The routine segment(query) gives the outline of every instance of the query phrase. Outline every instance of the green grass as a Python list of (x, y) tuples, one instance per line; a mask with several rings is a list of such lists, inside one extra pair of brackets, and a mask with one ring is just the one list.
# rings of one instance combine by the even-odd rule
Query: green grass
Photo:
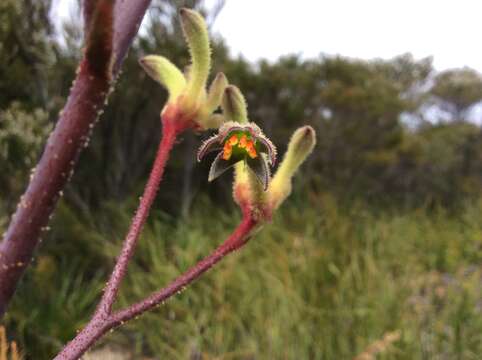
[[(482, 352), (482, 203), (468, 205), (456, 215), (440, 210), (418, 210), (377, 214), (359, 205), (343, 210), (329, 197), (307, 202), (293, 201), (258, 235), (242, 250), (230, 256), (193, 285), (158, 308), (108, 335), (102, 343), (124, 346), (138, 355), (142, 353), (160, 359), (185, 359), (201, 354), (207, 359), (351, 359), (390, 331), (400, 331), (401, 337), (380, 355), (378, 359), (479, 359)], [(99, 233), (77, 235), (79, 243), (97, 242), (85, 248), (98, 252), (95, 259), (105, 259), (97, 265), (81, 260), (89, 254), (77, 254), (78, 261), (61, 261), (47, 255), (49, 245), (39, 254), (37, 263), (22, 285), (6, 320), (9, 334), (13, 334), (32, 359), (47, 359), (86, 319), (94, 304), (109, 264), (118, 250), (129, 212), (112, 206), (106, 216), (110, 221), (86, 221), (83, 226), (96, 228)], [(122, 290), (121, 304), (133, 301), (162, 286), (218, 245), (236, 224), (240, 214), (220, 210), (205, 204), (199, 204), (188, 222), (179, 223), (157, 212), (142, 237), (141, 243)], [(56, 222), (61, 229), (63, 214)], [(68, 228), (58, 233), (68, 236)], [(44, 295), (46, 280), (50, 287)], [(53, 265), (57, 271), (48, 270)]]

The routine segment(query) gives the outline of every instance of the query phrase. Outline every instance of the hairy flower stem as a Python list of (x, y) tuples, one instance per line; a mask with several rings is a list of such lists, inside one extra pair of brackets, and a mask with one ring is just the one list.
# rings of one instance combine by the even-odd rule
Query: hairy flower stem
[(176, 127), (175, 123), (168, 119), (163, 121), (164, 127), (162, 137), (151, 173), (145, 188), (137, 210), (131, 224), (127, 235), (124, 241), (122, 251), (118, 258), (113, 271), (107, 284), (104, 293), (97, 310), (101, 316), (106, 316), (110, 313), (122, 280), (125, 275), (128, 263), (133, 254), (144, 224), (148, 216), (159, 187), (169, 155), (172, 149), (178, 134), (182, 130)]
[[(103, 328), (103, 324), (110, 315), (114, 301), (115, 302), (121, 282), (125, 275), (127, 270), (128, 264), (132, 256), (144, 225), (156, 196), (169, 156), (179, 133), (185, 130), (186, 126), (178, 125), (183, 123), (168, 115), (162, 117), (163, 129), (162, 136), (151, 172), (142, 197), (140, 199), (140, 203), (131, 223), (129, 230), (123, 244), (121, 252), (117, 259), (109, 280), (104, 290), (104, 293), (90, 322), (78, 337), (83, 333), (91, 333), (93, 329), (98, 331)], [(70, 359), (75, 357), (66, 357)]]
[(152, 294), (143, 300), (117, 312), (104, 314), (98, 310), (87, 326), (56, 356), (54, 360), (74, 360), (79, 358), (83, 354), (98, 340), (109, 331), (161, 304), (167, 299), (181, 291), (230, 253), (242, 247), (249, 239), (259, 222), (254, 219), (249, 211), (244, 211), (244, 215), (242, 221), (228, 239), (224, 242), (210, 254), (177, 278), (164, 288)]
[(209, 255), (203, 259), (190, 269), (176, 279), (170, 284), (164, 288), (152, 294), (143, 300), (113, 314), (110, 320), (114, 327), (139, 315), (146, 311), (151, 309), (160, 304), (173, 295), (181, 291), (230, 253), (242, 247), (249, 239), (253, 231), (259, 223), (250, 215), (246, 215), (238, 226), (228, 239), (224, 242)]
[(119, 72), (123, 60), (136, 34), (150, 0), (127, 1), (99, 0), (85, 0), (86, 12), (86, 43), (84, 57), (80, 63), (78, 73), (64, 108), (50, 137), (36, 169), (0, 244), (0, 319), (5, 312), (20, 279), (32, 259), (41, 235), (54, 211), (58, 200), (73, 171), (82, 149), (87, 145), (90, 134), (105, 104), (109, 93)]

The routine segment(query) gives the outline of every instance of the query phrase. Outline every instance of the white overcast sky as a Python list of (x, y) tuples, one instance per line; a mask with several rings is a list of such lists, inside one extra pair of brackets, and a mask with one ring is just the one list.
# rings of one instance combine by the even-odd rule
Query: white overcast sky
[[(401, 1), (381, 0), (233, 0), (226, 0), (225, 6), (218, 17), (212, 30), (224, 37), (233, 55), (241, 54), (249, 60), (255, 61), (261, 58), (276, 60), (279, 56), (292, 53), (299, 53), (305, 58), (317, 57), (320, 53), (341, 55), (366, 59), (377, 58), (387, 59), (402, 53), (410, 52), (417, 58), (434, 55), (434, 65), (439, 70), (456, 67), (468, 66), (482, 72), (482, 0), (407, 0)], [(68, 8), (72, 0), (57, 0), (59, 5), (59, 14), (63, 17), (68, 15)], [(207, 7), (217, 0), (206, 0)]]

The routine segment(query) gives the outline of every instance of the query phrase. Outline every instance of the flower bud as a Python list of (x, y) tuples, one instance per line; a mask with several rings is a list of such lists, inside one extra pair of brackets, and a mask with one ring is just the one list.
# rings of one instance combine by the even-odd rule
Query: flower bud
[(209, 74), (211, 58), (209, 41), (207, 27), (203, 18), (200, 14), (195, 11), (183, 8), (180, 11), (182, 29), (189, 47), (192, 62), (188, 85), (188, 89), (187, 93), (188, 97), (197, 98), (203, 90)]
[(223, 95), (227, 86), (228, 86), (228, 82), (226, 76), (222, 73), (218, 73), (212, 83), (209, 89), (205, 105), (207, 113), (211, 113), (215, 111), (220, 105), (222, 100)]
[(223, 115), (219, 114), (211, 114), (202, 121), (202, 127), (205, 129), (216, 129), (218, 128), (223, 124), (225, 120)]
[(211, 59), (207, 27), (202, 16), (195, 11), (183, 8), (180, 12), (181, 22), (184, 35), (188, 44), (191, 57), (191, 63), (184, 73), (168, 60), (160, 56), (149, 55), (140, 60), (141, 65), (149, 76), (167, 88), (169, 95), (168, 101), (160, 114), (166, 118), (177, 119), (177, 126), (184, 129), (189, 128), (200, 130), (211, 128), (218, 128), (224, 121), (224, 117), (212, 113), (219, 107), (228, 82), (224, 74), (219, 73), (214, 80), (210, 87), (209, 92), (206, 91), (206, 87)]
[(316, 143), (316, 137), (314, 129), (310, 126), (305, 126), (296, 130), (292, 136), (286, 153), (283, 160), (270, 183), (268, 190), (268, 200), (272, 208), (277, 209), (291, 192), (291, 179), (300, 166), (312, 151)]
[(178, 97), (186, 86), (186, 82), (183, 74), (178, 68), (167, 59), (161, 56), (153, 55), (149, 55), (139, 60), (139, 63), (150, 77), (165, 87), (169, 93), (169, 103)]
[(243, 124), (248, 122), (247, 109), (247, 105), (244, 97), (241, 92), (235, 85), (230, 85), (226, 87), (222, 101), (222, 107), (225, 118), (229, 121), (234, 121)]

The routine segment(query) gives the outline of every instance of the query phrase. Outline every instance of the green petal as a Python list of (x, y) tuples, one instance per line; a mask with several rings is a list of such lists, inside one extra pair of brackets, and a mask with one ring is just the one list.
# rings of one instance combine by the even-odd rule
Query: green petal
[(222, 157), (223, 153), (221, 151), (216, 157), (214, 161), (211, 166), (209, 174), (208, 181), (210, 182), (217, 178), (227, 170), (232, 167), (238, 162), (241, 160), (235, 158), (234, 156), (232, 157), (228, 160), (224, 160)]
[(219, 135), (214, 135), (209, 138), (203, 142), (203, 143), (200, 147), (197, 153), (197, 158), (198, 162), (202, 160), (202, 159), (206, 154), (215, 150), (220, 150), (222, 149), (222, 145), (220, 143), (219, 139), (220, 139)]
[(253, 159), (248, 157), (247, 162), (248, 165), (261, 183), (263, 187), (263, 190), (267, 191), (266, 190), (268, 186), (270, 175), (268, 162), (267, 158), (265, 154), (261, 153), (260, 156)]
[(270, 165), (272, 166), (275, 164), (276, 160), (277, 153), (276, 148), (271, 141), (262, 135), (256, 138), (256, 139), (259, 143), (261, 148), (261, 152), (265, 152), (268, 154)]

